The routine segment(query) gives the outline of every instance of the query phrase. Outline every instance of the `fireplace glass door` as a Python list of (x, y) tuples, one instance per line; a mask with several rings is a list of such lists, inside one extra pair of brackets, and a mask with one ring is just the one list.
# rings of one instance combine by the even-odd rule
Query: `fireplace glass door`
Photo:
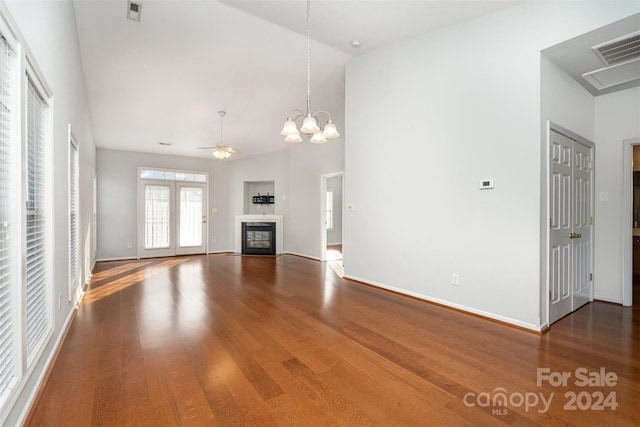
[(276, 224), (272, 222), (242, 222), (242, 254), (269, 255), (275, 255), (276, 251), (275, 244), (275, 230)]

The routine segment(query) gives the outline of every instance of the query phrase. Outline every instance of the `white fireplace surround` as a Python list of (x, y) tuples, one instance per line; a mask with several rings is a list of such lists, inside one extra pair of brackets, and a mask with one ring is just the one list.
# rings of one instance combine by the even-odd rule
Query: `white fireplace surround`
[(272, 222), (276, 223), (276, 255), (283, 253), (283, 215), (259, 214), (254, 214), (252, 215), (239, 215), (235, 217), (235, 247), (234, 249), (235, 253), (242, 253), (242, 245), (241, 226), (243, 222)]

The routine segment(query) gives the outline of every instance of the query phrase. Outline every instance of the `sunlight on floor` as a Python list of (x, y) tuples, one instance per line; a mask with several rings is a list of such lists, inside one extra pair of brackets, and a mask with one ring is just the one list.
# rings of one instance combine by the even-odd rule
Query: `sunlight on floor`
[(338, 277), (343, 278), (344, 276), (344, 269), (342, 251), (342, 245), (340, 244), (338, 245), (331, 245), (327, 246), (327, 251), (326, 258), (329, 265), (331, 267)]
[[(156, 265), (148, 266), (154, 261), (138, 262), (137, 261), (98, 273), (93, 276), (90, 287), (86, 292), (82, 301), (83, 304), (90, 304), (109, 296), (138, 283), (148, 278), (189, 260), (189, 258), (172, 258), (164, 261)], [(127, 272), (132, 272), (123, 276), (118, 276)], [(113, 278), (113, 280), (108, 279)]]

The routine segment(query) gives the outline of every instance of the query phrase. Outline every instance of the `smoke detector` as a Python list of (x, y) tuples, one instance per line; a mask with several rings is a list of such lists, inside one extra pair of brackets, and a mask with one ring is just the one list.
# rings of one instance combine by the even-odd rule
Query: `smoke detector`
[(135, 21), (140, 22), (141, 18), (141, 7), (142, 7), (141, 3), (135, 2), (128, 0), (127, 5), (127, 19), (129, 19)]

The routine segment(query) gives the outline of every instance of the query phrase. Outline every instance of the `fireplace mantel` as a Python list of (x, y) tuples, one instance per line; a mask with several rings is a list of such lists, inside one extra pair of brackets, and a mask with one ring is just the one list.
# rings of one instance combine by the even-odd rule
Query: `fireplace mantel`
[(239, 254), (242, 253), (242, 249), (241, 224), (244, 222), (276, 222), (276, 255), (283, 253), (283, 215), (261, 214), (249, 214), (247, 215), (239, 215), (235, 217), (235, 240), (234, 251)]

